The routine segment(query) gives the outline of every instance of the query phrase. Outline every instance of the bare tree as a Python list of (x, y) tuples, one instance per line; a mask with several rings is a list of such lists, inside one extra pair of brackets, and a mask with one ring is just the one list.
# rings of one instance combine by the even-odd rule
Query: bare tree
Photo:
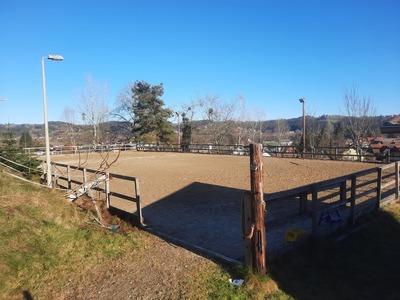
[(212, 141), (214, 144), (218, 144), (229, 143), (232, 139), (229, 138), (233, 136), (231, 136), (232, 126), (234, 123), (234, 119), (235, 105), (232, 103), (225, 103), (220, 100), (218, 96), (209, 94), (204, 97), (198, 100), (199, 105), (203, 112), (203, 115), (206, 120), (208, 120), (207, 127), (207, 131), (210, 136), (211, 134)]
[(66, 106), (63, 111), (62, 118), (64, 122), (65, 122), (63, 126), (65, 131), (67, 135), (68, 141), (69, 141), (71, 145), (75, 146), (76, 144), (75, 121), (76, 123), (76, 113), (74, 109), (68, 106)]
[(242, 143), (242, 139), (245, 131), (245, 123), (246, 125), (245, 118), (246, 117), (245, 114), (246, 114), (245, 109), (245, 100), (243, 95), (241, 94), (240, 93), (238, 97), (239, 105), (239, 114), (237, 122), (237, 128), (238, 142), (236, 142), (240, 145)]
[(86, 79), (85, 90), (81, 94), (81, 100), (79, 108), (83, 120), (86, 124), (90, 126), (92, 134), (92, 140), (93, 144), (97, 144), (99, 142), (100, 132), (100, 125), (108, 120), (109, 110), (106, 98), (108, 89), (107, 85), (95, 82), (90, 74)]
[(354, 145), (361, 147), (363, 142), (366, 138), (372, 134), (375, 125), (373, 116), (377, 115), (376, 114), (376, 109), (372, 106), (370, 97), (363, 96), (362, 98), (359, 94), (357, 86), (354, 86), (350, 89), (346, 89), (343, 96), (344, 102), (344, 109), (347, 121), (346, 125), (346, 129), (351, 138)]
[(289, 131), (289, 127), (287, 121), (283, 119), (279, 119), (275, 121), (275, 135), (278, 141), (279, 145), (283, 145), (283, 141), (287, 140)]
[(263, 110), (258, 109), (256, 110), (255, 129), (259, 136), (258, 138), (258, 142), (261, 143), (263, 142), (263, 133), (265, 128), (264, 128), (263, 124), (265, 120), (265, 111)]

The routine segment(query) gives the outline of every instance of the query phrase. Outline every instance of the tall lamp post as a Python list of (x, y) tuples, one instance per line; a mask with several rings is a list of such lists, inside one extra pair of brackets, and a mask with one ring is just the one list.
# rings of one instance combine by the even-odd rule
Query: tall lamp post
[(306, 98), (302, 98), (298, 100), (302, 103), (303, 117), (303, 157), (304, 159), (304, 154), (306, 151), (306, 127), (305, 110)]
[(186, 110), (186, 112), (178, 112), (180, 111), (175, 112), (178, 118), (178, 145), (180, 145), (182, 141), (181, 134), (181, 124), (180, 117), (182, 117), (182, 121), (185, 122), (184, 117), (185, 119), (186, 114), (190, 111), (191, 111), (191, 107), (188, 107)]
[(45, 140), (46, 148), (45, 147), (46, 158), (46, 171), (47, 185), (50, 189), (52, 187), (51, 174), (51, 169), (50, 148), (49, 136), (48, 125), (47, 111), (46, 94), (45, 75), (44, 60), (45, 58), (50, 60), (61, 61), (64, 59), (61, 55), (50, 55), (46, 56), (42, 57), (42, 77), (43, 95), (44, 117)]
[(178, 129), (177, 127), (178, 135), (178, 144), (179, 146), (181, 142), (180, 133), (180, 117), (181, 113), (179, 112), (175, 112), (178, 118)]

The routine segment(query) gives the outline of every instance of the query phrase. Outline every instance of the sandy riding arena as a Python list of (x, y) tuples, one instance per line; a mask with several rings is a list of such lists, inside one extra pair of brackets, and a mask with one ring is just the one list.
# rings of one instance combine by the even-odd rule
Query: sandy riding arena
[[(243, 190), (250, 190), (250, 176), (249, 157), (237, 156), (125, 151), (121, 153), (118, 159), (110, 168), (108, 172), (136, 177), (140, 179), (140, 191), (142, 203), (144, 220), (148, 228), (165, 236), (178, 240), (187, 245), (239, 261), (243, 261), (243, 244), (241, 228), (241, 201)], [(276, 192), (352, 173), (378, 166), (374, 164), (340, 161), (325, 161), (263, 157), (264, 193)], [(66, 156), (54, 156), (52, 160), (76, 166), (86, 160), (86, 156), (82, 154), (80, 159), (75, 154)], [(99, 153), (92, 153), (87, 157), (86, 168), (97, 169), (103, 160)], [(284, 238), (281, 233), (277, 236), (269, 233), (267, 227), (267, 250), (274, 251), (274, 239), (278, 238), (281, 242)], [(112, 152), (109, 159), (110, 161), (118, 155)]]

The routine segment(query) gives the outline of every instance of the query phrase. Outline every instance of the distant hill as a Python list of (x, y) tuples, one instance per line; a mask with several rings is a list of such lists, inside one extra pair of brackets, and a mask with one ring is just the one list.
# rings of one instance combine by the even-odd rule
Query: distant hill
[[(24, 132), (29, 132), (34, 140), (41, 142), (44, 138), (44, 124), (14, 124), (0, 124), (0, 133), (9, 130), (14, 133), (16, 139), (19, 139)], [(65, 138), (68, 126), (68, 123), (60, 121), (51, 121), (49, 124), (49, 134), (53, 144), (56, 139), (60, 140), (59, 142), (64, 144), (69, 142)], [(123, 128), (124, 123), (117, 121), (111, 121), (101, 125), (106, 128), (107, 134), (123, 138), (126, 134)], [(323, 115), (318, 117), (307, 116), (307, 120), (308, 124), (315, 122), (331, 122), (332, 124), (336, 124), (343, 120), (346, 116), (336, 115)], [(287, 123), (290, 131), (294, 132), (302, 128), (302, 117), (296, 118), (284, 119)], [(264, 132), (274, 132), (275, 130), (277, 120), (267, 120), (262, 122), (262, 127)], [(394, 117), (392, 114), (388, 116), (378, 116), (374, 117), (377, 125), (377, 132), (379, 132), (379, 126)], [(85, 132), (88, 133), (88, 125), (74, 125), (74, 130), (77, 136), (81, 135)], [(193, 120), (193, 125), (198, 127), (205, 126), (208, 121), (206, 120)], [(253, 123), (249, 121), (245, 123)], [(174, 127), (178, 127), (176, 123)]]

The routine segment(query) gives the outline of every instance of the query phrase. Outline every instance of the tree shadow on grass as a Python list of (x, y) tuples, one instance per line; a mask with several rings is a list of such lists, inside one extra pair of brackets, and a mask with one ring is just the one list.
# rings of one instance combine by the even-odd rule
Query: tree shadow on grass
[[(392, 214), (385, 210), (381, 210), (370, 214), (364, 217), (359, 224), (364, 226), (357, 232), (338, 242), (337, 235), (310, 243), (285, 254), (274, 261), (271, 270), (272, 276), (277, 282), (282, 290), (296, 299), (400, 299), (400, 286), (398, 282), (400, 273), (400, 261), (398, 257), (400, 252), (400, 223)], [(400, 214), (399, 204), (394, 204), (397, 218)]]

